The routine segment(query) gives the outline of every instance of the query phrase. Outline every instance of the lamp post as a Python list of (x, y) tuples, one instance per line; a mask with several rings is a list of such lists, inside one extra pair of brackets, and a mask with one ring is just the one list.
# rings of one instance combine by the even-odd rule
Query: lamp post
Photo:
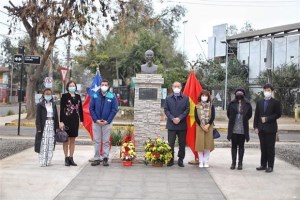
[(227, 93), (228, 77), (228, 45), (227, 41), (221, 41), (222, 44), (223, 42), (226, 46), (226, 52), (225, 57), (226, 55), (225, 61), (226, 59), (225, 64), (225, 87), (224, 91), (225, 89), (224, 100), (224, 110), (227, 110)]
[(183, 27), (184, 25), (183, 30), (184, 28), (183, 33), (183, 44), (182, 55), (184, 55), (185, 47), (185, 26), (188, 21), (189, 20), (185, 20), (184, 22), (183, 20)]

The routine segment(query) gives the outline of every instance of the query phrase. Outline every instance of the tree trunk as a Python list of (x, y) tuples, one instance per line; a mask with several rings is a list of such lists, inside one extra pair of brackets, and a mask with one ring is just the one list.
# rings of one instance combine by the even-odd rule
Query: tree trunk
[(26, 96), (26, 98), (27, 114), (26, 119), (34, 119), (35, 117), (36, 112), (35, 97), (36, 86), (37, 80), (35, 79), (31, 79), (30, 81), (30, 76), (27, 76)]

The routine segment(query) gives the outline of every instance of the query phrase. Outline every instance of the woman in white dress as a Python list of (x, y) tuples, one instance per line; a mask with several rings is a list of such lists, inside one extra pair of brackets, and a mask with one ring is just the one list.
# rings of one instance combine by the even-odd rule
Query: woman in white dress
[(56, 105), (53, 99), (52, 95), (52, 91), (50, 88), (46, 88), (43, 92), (41, 100), (37, 105), (36, 116), (36, 127), (35, 148), (35, 152), (39, 153), (39, 162), (40, 166), (44, 167), (49, 165), (53, 156), (53, 153), (55, 145), (55, 130), (59, 128), (59, 123)]

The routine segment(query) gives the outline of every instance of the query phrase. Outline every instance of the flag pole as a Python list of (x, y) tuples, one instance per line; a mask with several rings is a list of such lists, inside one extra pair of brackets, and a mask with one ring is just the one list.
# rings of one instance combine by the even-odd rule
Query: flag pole
[[(194, 160), (189, 161), (188, 164), (193, 165), (199, 165), (199, 160), (195, 154), (194, 153), (193, 151), (194, 156)], [(190, 72), (194, 72), (195, 75), (196, 73), (196, 64), (199, 62), (194, 63), (194, 65), (192, 65), (189, 61), (190, 66), (191, 64), (191, 68)]]

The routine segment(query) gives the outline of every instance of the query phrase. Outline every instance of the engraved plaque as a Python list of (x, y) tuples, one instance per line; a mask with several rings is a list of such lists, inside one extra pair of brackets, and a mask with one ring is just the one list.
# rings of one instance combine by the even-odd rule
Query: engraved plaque
[(157, 100), (157, 88), (139, 88), (139, 100)]

